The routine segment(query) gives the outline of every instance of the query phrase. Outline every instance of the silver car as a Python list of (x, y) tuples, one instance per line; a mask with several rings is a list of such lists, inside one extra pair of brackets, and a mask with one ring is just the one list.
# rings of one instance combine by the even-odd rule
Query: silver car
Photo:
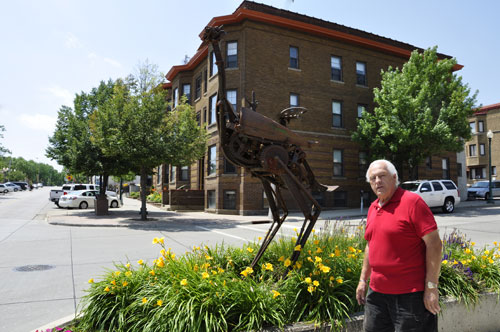
[[(483, 198), (487, 200), (488, 200), (490, 194), (489, 191), (489, 181), (479, 181), (475, 183), (467, 190), (468, 194), (468, 199)], [(496, 180), (492, 182), (492, 196), (495, 197), (500, 197), (500, 181)]]

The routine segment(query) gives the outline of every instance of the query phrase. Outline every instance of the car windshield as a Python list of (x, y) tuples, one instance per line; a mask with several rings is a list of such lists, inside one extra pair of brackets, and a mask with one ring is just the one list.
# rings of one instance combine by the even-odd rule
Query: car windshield
[(402, 186), (401, 187), (406, 190), (411, 191), (417, 191), (418, 187), (419, 187), (419, 183), (404, 183), (400, 185)]
[(488, 185), (488, 182), (478, 182), (474, 184), (473, 183), (472, 188), (484, 188), (488, 187), (489, 183)]

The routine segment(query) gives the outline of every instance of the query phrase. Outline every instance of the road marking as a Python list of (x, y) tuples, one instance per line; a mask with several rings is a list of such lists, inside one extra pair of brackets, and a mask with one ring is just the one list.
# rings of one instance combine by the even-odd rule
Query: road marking
[[(266, 229), (262, 229), (251, 227), (239, 225), (235, 226), (238, 228), (246, 229), (262, 233), (266, 233), (269, 231)], [(286, 234), (285, 234), (282, 232), (276, 235), (278, 235), (284, 237), (288, 237), (290, 238), (294, 236)], [(283, 225), (282, 226), (283, 228)]]
[(241, 240), (245, 242), (249, 242), (249, 240), (244, 238), (240, 237), (230, 234), (227, 233), (214, 230), (200, 226), (195, 226), (198, 228), (207, 231), (222, 235), (230, 237)]

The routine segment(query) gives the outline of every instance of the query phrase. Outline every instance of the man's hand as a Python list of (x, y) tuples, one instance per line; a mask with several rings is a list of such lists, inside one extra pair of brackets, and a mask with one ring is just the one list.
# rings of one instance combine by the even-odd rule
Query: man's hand
[(424, 293), (424, 304), (427, 310), (430, 312), (435, 315), (439, 313), (440, 312), (439, 299), (439, 292), (437, 288), (433, 288), (431, 289), (426, 287)]
[(356, 292), (356, 298), (359, 305), (364, 305), (366, 302), (367, 284), (367, 282), (366, 281), (362, 281), (360, 280), (357, 287)]

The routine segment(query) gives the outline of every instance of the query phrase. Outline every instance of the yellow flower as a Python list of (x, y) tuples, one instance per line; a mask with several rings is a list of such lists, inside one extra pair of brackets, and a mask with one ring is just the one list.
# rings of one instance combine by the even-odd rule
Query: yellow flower
[(149, 274), (153, 276), (155, 275), (155, 271), (154, 270), (150, 270), (152, 271), (149, 271)]
[(484, 251), (485, 255), (489, 255), (490, 251), (488, 250), (486, 250)]
[(329, 256), (329, 257), (333, 257), (331, 258), (335, 257), (335, 254), (334, 253), (330, 253)]
[(217, 273), (217, 271), (213, 270), (211, 271), (213, 275), (216, 275)]
[(444, 265), (448, 264), (448, 260), (443, 260), (442, 263), (442, 265)]
[(315, 291), (315, 287), (311, 285), (311, 286), (308, 287), (307, 291), (311, 293), (311, 294)]
[(262, 237), (259, 236), (258, 239), (259, 241), (262, 240)]
[(277, 260), (280, 262), (284, 261), (286, 259), (284, 258), (286, 257), (282, 256)]
[(295, 245), (294, 251), (301, 251), (302, 249), (301, 245), (300, 244), (296, 246)]
[(321, 270), (322, 270), (323, 273), (327, 273), (330, 272), (331, 268), (327, 266), (322, 266)]
[(214, 258), (208, 255), (205, 255), (205, 259), (207, 260), (211, 260)]
[(336, 257), (340, 257), (341, 253), (339, 249), (335, 249), (335, 255)]
[(263, 264), (263, 268), (266, 270), (273, 271), (273, 265), (270, 263), (265, 263), (267, 264)]
[(322, 259), (320, 257), (316, 256), (315, 257), (315, 263), (321, 263), (322, 261)]
[(315, 229), (312, 229), (311, 232), (314, 233), (315, 233)]
[(174, 253), (171, 254), (171, 259), (174, 260), (175, 260), (176, 254)]
[(145, 262), (141, 259), (136, 262), (140, 265), (143, 265), (144, 263)]
[(302, 265), (301, 263), (297, 261), (295, 264), (295, 266), (298, 270), (299, 269), (303, 266)]
[(181, 286), (187, 286), (188, 284), (188, 283), (187, 279), (182, 279), (180, 282)]
[(339, 278), (337, 278), (336, 281), (338, 284), (342, 284), (343, 283), (343, 279)]
[(144, 305), (147, 301), (147, 298), (144, 297), (142, 300), (142, 302)]
[(287, 258), (284, 263), (284, 266), (287, 267), (291, 265), (291, 260)]
[(247, 251), (251, 253), (255, 250), (254, 249), (250, 247), (247, 247)]
[(88, 283), (92, 284), (93, 282), (94, 284), (94, 279), (92, 278), (88, 280)]
[(157, 306), (162, 306), (163, 302), (162, 300), (158, 300), (157, 302)]
[(280, 295), (282, 295), (277, 291), (273, 290), (271, 291), (273, 294), (273, 299), (274, 299)]
[(310, 284), (312, 283), (312, 281), (310, 277), (307, 277), (304, 279), (305, 283)]
[(152, 242), (153, 244), (157, 244), (159, 241), (160, 240), (156, 237), (155, 237)]
[(129, 270), (131, 266), (131, 264), (129, 263), (127, 263), (126, 266)]
[(112, 284), (116, 286), (116, 281), (114, 280), (112, 280), (111, 283)]
[(107, 285), (104, 290), (105, 292), (109, 292), (110, 290), (110, 289)]
[(218, 268), (218, 272), (220, 273), (224, 273), (225, 271), (225, 270), (219, 267)]
[(307, 259), (309, 262), (313, 262), (312, 258), (309, 256), (308, 255)]
[(246, 270), (242, 270), (244, 271), (240, 272), (240, 274), (246, 277), (248, 276), (248, 272)]
[(126, 282), (125, 280), (122, 284), (123, 287), (126, 287), (128, 284), (127, 280)]
[(353, 271), (349, 268), (347, 268), (347, 273), (349, 273)]
[(319, 281), (315, 280), (313, 281), (313, 285), (317, 287), (318, 285), (319, 287)]
[(497, 246), (499, 244), (497, 243), (499, 242), (495, 241), (493, 242), (494, 246)]
[(125, 275), (128, 277), (129, 277), (133, 274), (132, 273), (131, 271), (127, 271), (126, 273), (125, 271)]
[(312, 242), (316, 245), (319, 245), (319, 240), (314, 240), (314, 242)]
[(162, 244), (164, 244), (164, 237), (162, 237), (157, 241), (160, 242)]
[(323, 251), (319, 246), (316, 250), (316, 254), (317, 252), (318, 254), (323, 252)]
[(335, 279), (333, 276), (330, 276), (329, 280), (332, 281)]
[(349, 249), (348, 250), (351, 252), (355, 253), (356, 251), (356, 249), (351, 246), (347, 248)]
[(120, 271), (116, 271), (114, 272), (115, 276), (118, 276), (122, 273)]
[(299, 229), (295, 228), (293, 229), (296, 234), (298, 231), (298, 230)]
[(453, 265), (458, 265), (458, 262), (455, 260), (454, 259)]
[(470, 254), (472, 251), (468, 248), (466, 248), (465, 252), (466, 254)]
[(470, 244), (471, 246), (475, 246), (476, 243), (475, 242), (471, 242)]
[(209, 274), (207, 272), (203, 272), (202, 274), (202, 278), (205, 279), (209, 278)]
[(489, 263), (492, 264), (494, 263), (494, 260), (490, 258), (489, 259)]
[(165, 265), (163, 260), (158, 260), (156, 264), (158, 267), (164, 267)]

